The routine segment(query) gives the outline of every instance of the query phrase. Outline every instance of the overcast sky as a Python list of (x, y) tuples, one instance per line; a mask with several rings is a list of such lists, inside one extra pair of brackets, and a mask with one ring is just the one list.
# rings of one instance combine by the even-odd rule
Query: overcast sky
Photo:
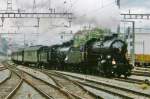
[[(150, 7), (150, 0), (121, 0), (121, 9), (119, 9), (116, 5), (116, 0), (36, 0), (36, 7), (38, 7), (34, 10), (37, 12), (47, 12), (49, 7), (56, 8), (56, 11), (61, 12), (67, 11), (72, 12), (73, 12), (76, 18), (76, 19), (73, 20), (72, 27), (70, 28), (59, 27), (59, 26), (63, 26), (68, 24), (66, 20), (64, 19), (54, 20), (56, 19), (46, 19), (48, 20), (42, 19), (40, 21), (40, 25), (39, 29), (31, 27), (29, 28), (21, 28), (21, 26), (33, 26), (37, 24), (37, 23), (36, 19), (12, 20), (5, 20), (4, 25), (4, 27), (0, 29), (1, 32), (6, 32), (10, 31), (16, 32), (14, 31), (20, 32), (27, 33), (25, 32), (32, 33), (40, 32), (41, 34), (38, 40), (37, 40), (37, 36), (33, 36), (29, 35), (26, 36), (26, 39), (35, 41), (36, 39), (36, 43), (43, 44), (41, 43), (48, 44), (59, 43), (63, 40), (61, 40), (59, 35), (58, 34), (63, 31), (67, 31), (68, 32), (71, 30), (76, 31), (82, 28), (80, 27), (86, 24), (94, 24), (95, 26), (113, 29), (114, 31), (119, 23), (120, 18), (119, 14), (122, 13), (126, 13), (130, 10), (134, 13), (150, 13), (149, 9)], [(13, 9), (22, 9), (26, 11), (27, 12), (32, 12), (33, 10), (33, 0), (13, 0)], [(150, 23), (149, 21), (138, 20), (136, 24), (136, 27), (148, 27)], [(6, 9), (6, 4), (7, 0), (0, 0), (0, 9)], [(12, 39), (16, 39), (21, 41), (20, 38), (22, 39), (25, 37), (21, 36), (16, 36)], [(14, 26), (20, 26), (20, 28), (14, 28)]]
[(150, 1), (148, 0), (121, 0), (121, 5), (122, 7), (131, 8), (137, 7), (140, 8), (138, 7), (143, 8), (149, 8), (150, 5)]

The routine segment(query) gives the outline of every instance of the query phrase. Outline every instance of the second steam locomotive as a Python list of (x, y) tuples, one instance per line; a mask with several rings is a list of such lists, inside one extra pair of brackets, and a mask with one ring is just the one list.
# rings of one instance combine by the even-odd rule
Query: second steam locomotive
[(40, 46), (42, 45), (37, 46), (33, 46), (16, 51), (12, 53), (12, 59), (15, 63), (20, 64), (28, 65), (29, 66), (33, 65), (37, 67), (38, 68), (43, 67), (48, 69), (63, 70), (75, 72), (92, 73), (96, 73), (101, 74), (107, 76), (115, 76), (119, 77), (123, 74), (126, 78), (127, 77), (131, 75), (131, 71), (133, 67), (134, 66), (130, 65), (128, 59), (126, 58), (127, 50), (127, 44), (123, 41), (118, 38), (117, 35), (106, 36), (98, 35), (94, 37), (88, 34), (88, 36), (83, 35), (87, 39), (83, 39), (83, 37), (79, 36), (82, 40), (79, 40), (78, 35), (80, 34), (76, 34), (74, 40), (69, 41), (59, 45), (54, 45), (49, 47), (47, 46)]

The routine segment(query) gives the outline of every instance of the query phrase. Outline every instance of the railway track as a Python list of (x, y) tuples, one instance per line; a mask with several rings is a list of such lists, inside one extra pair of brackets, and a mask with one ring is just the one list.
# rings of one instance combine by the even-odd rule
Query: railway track
[(138, 71), (132, 71), (133, 76), (134, 75), (141, 76), (145, 76), (150, 77), (150, 72), (146, 72)]
[(98, 98), (99, 99), (103, 99), (101, 97), (94, 94), (90, 92), (81, 86), (78, 82), (74, 81), (73, 81), (69, 79), (64, 76), (56, 74), (57, 73), (44, 72), (44, 73), (54, 80), (57, 85), (62, 88), (65, 89), (72, 94), (74, 94), (76, 96), (80, 97), (82, 99), (94, 99)]
[[(125, 79), (126, 78), (114, 78), (114, 80), (121, 81), (129, 83), (140, 84), (145, 84), (150, 85), (150, 81), (149, 80), (150, 78), (148, 79), (145, 78), (149, 78), (142, 75), (141, 74), (140, 77), (144, 78), (142, 79), (137, 78), (139, 77), (139, 75), (134, 74), (136, 75), (134, 75), (130, 77)], [(147, 83), (146, 81), (147, 79)], [(134, 76), (136, 77), (133, 77)]]
[[(107, 94), (105, 90), (105, 93), (104, 90), (98, 90), (100, 89), (92, 86), (86, 86), (82, 84), (79, 83), (79, 82), (69, 79), (66, 77), (62, 75), (58, 74), (54, 72), (49, 72), (49, 71), (45, 69), (43, 71), (39, 70), (41, 69), (33, 68), (39, 71), (44, 73), (45, 74), (49, 76), (56, 82), (58, 86), (63, 87), (61, 88), (65, 89), (70, 92), (75, 94), (75, 95), (80, 97), (81, 99), (107, 99), (109, 97), (111, 99), (111, 98), (114, 99), (114, 98), (119, 99), (126, 98), (124, 99), (128, 98), (131, 99), (128, 97), (123, 95), (117, 94), (113, 94), (112, 96), (112, 92), (110, 95), (110, 92), (107, 91)], [(100, 96), (102, 95), (100, 94), (106, 94), (104, 95)], [(91, 95), (90, 97), (87, 95)], [(94, 98), (93, 97), (94, 95)]]
[[(124, 98), (127, 99), (135, 99), (135, 98), (139, 99), (143, 98), (145, 99), (149, 99), (150, 95), (150, 94), (143, 93), (129, 89), (125, 88), (123, 88), (116, 86), (110, 85), (100, 82), (98, 82), (86, 79), (86, 80), (82, 78), (78, 77), (65, 74), (63, 74), (56, 72), (52, 71), (48, 72), (46, 71), (50, 71), (44, 69), (45, 72), (44, 73), (48, 75), (55, 81), (58, 86), (68, 92), (69, 90), (69, 92), (73, 92), (73, 93), (75, 94), (71, 96), (78, 96), (76, 95), (80, 96), (79, 95), (81, 96), (77, 98), (79, 98), (84, 99), (82, 95), (82, 98), (81, 95), (76, 92), (74, 92), (72, 90), (73, 86), (72, 88), (70, 86), (75, 82), (81, 85), (77, 87), (83, 86), (81, 87), (85, 89), (87, 88), (85, 87), (89, 87), (95, 89), (100, 90), (113, 95), (116, 96), (118, 96), (124, 99)], [(126, 82), (139, 84), (143, 83), (143, 81), (129, 78), (130, 79), (124, 80), (126, 79), (117, 79), (115, 80), (124, 81)], [(69, 89), (69, 87), (71, 88), (72, 89)], [(64, 75), (66, 76), (61, 76)], [(38, 68), (37, 70), (39, 70)], [(78, 91), (78, 88), (77, 89)]]
[[(61, 85), (65, 86), (66, 90), (67, 88), (68, 87), (64, 85), (69, 83), (69, 86), (71, 82), (77, 82), (75, 83), (80, 84), (80, 86), (86, 90), (85, 86), (86, 87), (89, 87), (95, 89), (107, 92), (107, 93), (112, 94), (115, 96), (117, 96), (124, 99), (124, 98), (127, 99), (132, 99), (136, 97), (140, 97), (138, 96), (133, 96), (135, 95), (129, 96), (127, 95), (129, 94), (122, 94), (118, 93), (121, 90), (122, 93), (127, 93), (126, 92), (129, 93), (128, 92), (127, 88), (125, 91), (127, 91), (125, 92), (122, 92), (122, 89), (120, 87), (118, 91), (114, 92), (115, 89), (116, 91), (116, 86), (115, 88), (111, 88), (111, 90), (106, 90), (110, 88), (108, 87), (115, 87), (113, 86), (112, 86), (104, 84), (101, 83), (101, 86), (100, 83), (96, 82), (91, 81), (85, 82), (81, 82), (84, 80), (82, 79), (77, 77), (71, 76), (71, 78), (69, 77), (67, 76), (69, 75), (63, 76), (65, 74), (61, 73), (59, 75), (58, 71), (57, 74), (55, 71), (55, 73), (51, 71), (49, 73), (48, 70), (43, 69), (45, 70), (43, 71), (47, 71), (43, 73), (45, 73), (51, 77), (53, 77), (51, 78), (56, 80), (54, 81), (58, 83), (58, 85), (63, 86)], [(69, 82), (64, 81), (64, 79), (67, 79)], [(141, 83), (138, 81), (133, 83), (139, 83), (137, 84)], [(77, 79), (72, 79), (72, 77), (75, 78), (79, 78)], [(128, 82), (130, 81), (125, 81)], [(145, 96), (140, 96), (143, 97)], [(131, 84), (131, 81), (130, 82)]]
[[(5, 67), (7, 64), (8, 69), (10, 70), (12, 75), (11, 75), (10, 79), (6, 81), (6, 82), (1, 85), (1, 86), (5, 86), (2, 88), (5, 90), (10, 90), (6, 92), (8, 93), (5, 92), (1, 94), (3, 95), (0, 95), (2, 97), (0, 99), (13, 99), (14, 95), (15, 97), (16, 92), (18, 92), (20, 88), (23, 84), (24, 83), (28, 84), (30, 86), (34, 88), (32, 89), (34, 89), (40, 94), (44, 97), (46, 97), (43, 99), (54, 99), (50, 97), (37, 88), (29, 81), (25, 79), (24, 79), (22, 74), (24, 74), (22, 72), (16, 69), (16, 71), (14, 67), (9, 67), (7, 63), (6, 65), (5, 63)], [(6, 83), (11, 83), (11, 86), (13, 87), (8, 86), (10, 85)], [(19, 79), (19, 83), (15, 83), (18, 81)], [(11, 91), (10, 89), (11, 87)]]
[(86, 86), (89, 86), (97, 88), (97, 89), (105, 91), (110, 93), (111, 94), (117, 95), (124, 98), (133, 99), (148, 99), (150, 98), (150, 94), (143, 93), (136, 91), (130, 89), (124, 88), (117, 86), (112, 85), (101, 82), (101, 81), (99, 82), (87, 79), (86, 80), (80, 77), (75, 76), (67, 74), (61, 73), (58, 74), (63, 75), (64, 75), (70, 79), (73, 80), (77, 81), (77, 82)]
[[(44, 71), (47, 71), (43, 73), (50, 76), (57, 84), (59, 86), (63, 89), (64, 89), (68, 92), (72, 94), (73, 93), (74, 95), (72, 96), (78, 96), (78, 99), (92, 99), (90, 98), (95, 99), (105, 99), (103, 98), (107, 99), (109, 97), (111, 99), (112, 97), (112, 99), (116, 98), (117, 99), (128, 98), (128, 97), (121, 95), (122, 96), (118, 95), (116, 97), (116, 94), (111, 95), (113, 94), (111, 92), (111, 94), (107, 92), (108, 93), (104, 92), (102, 91), (104, 90), (100, 90), (98, 89), (97, 91), (97, 88), (91, 86), (87, 88), (87, 85), (86, 87), (82, 85), (75, 81), (69, 79), (64, 76), (60, 75), (57, 74), (53, 72), (52, 74), (52, 72), (50, 73), (46, 70), (45, 69), (44, 70)], [(44, 72), (40, 70), (36, 68), (33, 68), (41, 72)], [(87, 95), (91, 95), (90, 97)], [(78, 93), (77, 91), (78, 89)], [(80, 91), (81, 89), (81, 93)], [(93, 96), (94, 94), (94, 98)], [(93, 92), (94, 91), (96, 92)]]
[(6, 70), (8, 68), (4, 67), (0, 67), (0, 71)]
[[(79, 96), (74, 94), (75, 93), (71, 93), (63, 88), (59, 86), (60, 87), (55, 86), (44, 81), (33, 76), (29, 74), (24, 72), (22, 74), (21, 71), (17, 70), (17, 71), (19, 75), (23, 74), (23, 76), (24, 80), (30, 84), (32, 84), (32, 86), (39, 90), (43, 93), (44, 93), (48, 96), (54, 99), (91, 99), (91, 98), (83, 98)], [(97, 98), (93, 98), (92, 99), (96, 99)]]
[(150, 77), (150, 68), (145, 68), (135, 67), (135, 68), (132, 72), (133, 75), (144, 76)]
[(123, 78), (114, 78), (114, 80), (121, 81), (129, 83), (140, 84), (144, 84), (145, 82), (146, 81), (138, 79), (130, 78), (125, 79)]
[(149, 71), (150, 73), (150, 68), (149, 67), (145, 68), (141, 67), (135, 67), (136, 70), (147, 71)]
[(16, 73), (11, 73), (10, 77), (4, 81), (0, 84), (0, 99), (5, 99), (3, 98), (8, 99), (9, 99), (12, 94), (17, 90), (22, 83), (22, 79), (15, 74)]

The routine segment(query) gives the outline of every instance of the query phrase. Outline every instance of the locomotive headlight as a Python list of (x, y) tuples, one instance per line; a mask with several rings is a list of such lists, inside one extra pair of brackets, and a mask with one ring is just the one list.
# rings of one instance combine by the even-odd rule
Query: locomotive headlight
[(65, 63), (68, 59), (68, 55), (65, 59)]
[(102, 60), (101, 62), (102, 64), (106, 62), (106, 60)]
[(107, 55), (107, 59), (110, 59), (111, 57), (111, 55)]
[(113, 59), (112, 64), (115, 65), (116, 63), (115, 59), (114, 61)]

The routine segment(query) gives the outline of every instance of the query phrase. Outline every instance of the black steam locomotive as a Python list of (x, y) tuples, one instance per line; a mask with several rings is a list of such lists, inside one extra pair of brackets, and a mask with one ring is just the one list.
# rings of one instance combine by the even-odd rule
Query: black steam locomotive
[(131, 71), (133, 67), (134, 66), (130, 65), (126, 57), (127, 50), (127, 46), (125, 42), (119, 39), (116, 35), (111, 35), (113, 36), (106, 36), (101, 39), (93, 38), (87, 41), (84, 45), (77, 47), (73, 46), (73, 40), (64, 43), (60, 45), (54, 45), (49, 47), (47, 46), (40, 46), (42, 45), (37, 46), (33, 46), (23, 49), (17, 51), (12, 53), (12, 59), (15, 63), (22, 64), (30, 66), (34, 65), (38, 68), (42, 67), (50, 69), (60, 70), (64, 70), (77, 72), (90, 73), (96, 73), (101, 74), (107, 76), (114, 76), (121, 77), (119, 76), (123, 75), (126, 77), (131, 75)]

